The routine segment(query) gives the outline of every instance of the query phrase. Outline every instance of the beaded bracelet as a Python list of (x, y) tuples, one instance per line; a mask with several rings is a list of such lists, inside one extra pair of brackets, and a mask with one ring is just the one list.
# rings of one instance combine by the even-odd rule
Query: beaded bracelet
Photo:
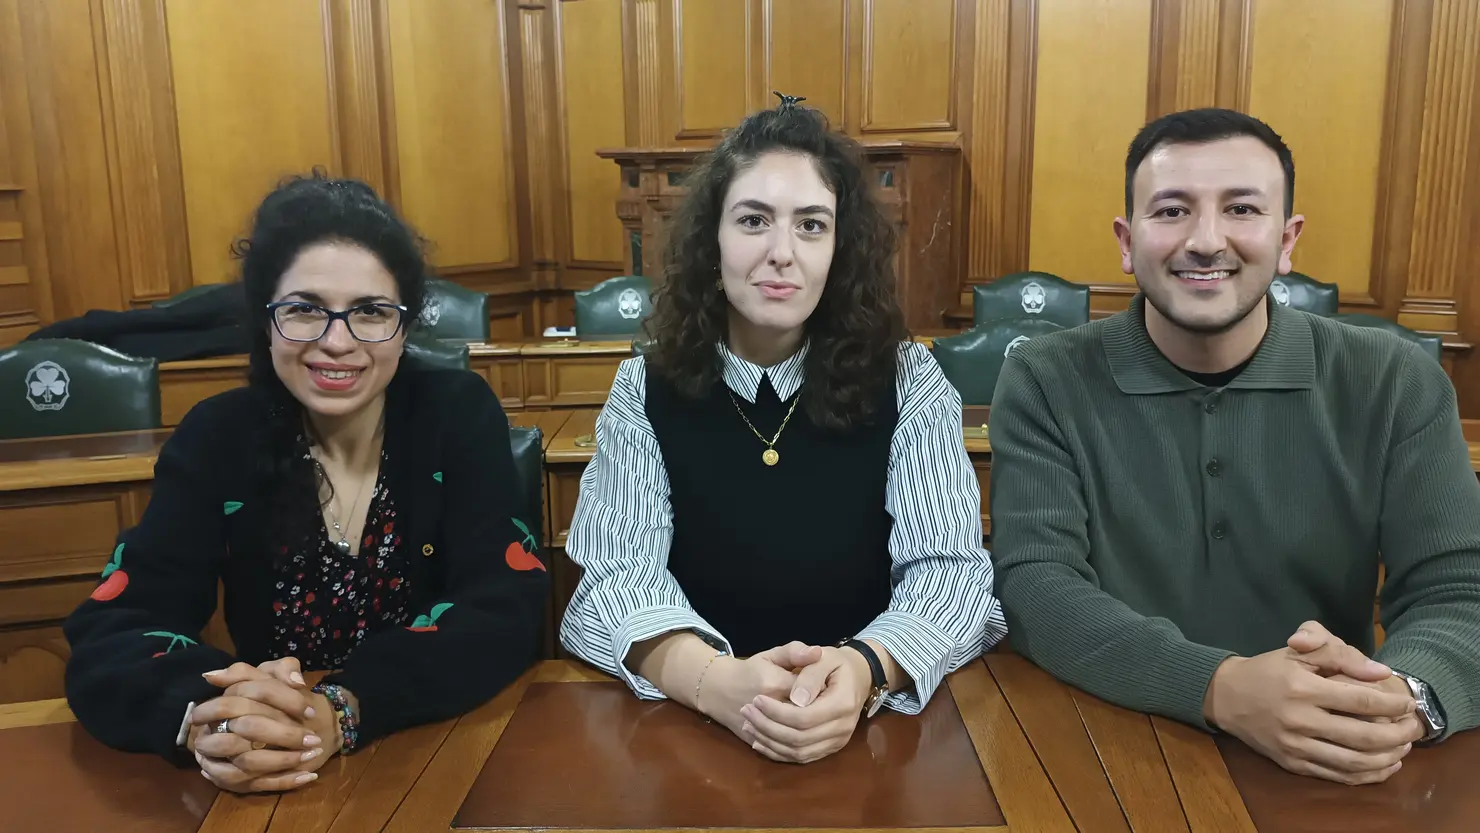
[(331, 703), (337, 716), (342, 738), (340, 753), (351, 754), (358, 749), (358, 719), (353, 710), (343, 689), (339, 685), (320, 683), (311, 688), (313, 692), (321, 694)]

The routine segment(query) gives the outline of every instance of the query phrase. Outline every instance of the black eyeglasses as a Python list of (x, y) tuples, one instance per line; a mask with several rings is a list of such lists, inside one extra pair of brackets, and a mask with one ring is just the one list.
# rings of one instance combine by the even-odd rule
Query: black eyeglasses
[(323, 338), (334, 320), (343, 320), (352, 337), (363, 343), (378, 343), (390, 340), (400, 331), (406, 310), (404, 306), (380, 303), (359, 305), (342, 311), (332, 311), (318, 305), (302, 301), (280, 301), (267, 304), (276, 330), (286, 340), (297, 342), (313, 342)]

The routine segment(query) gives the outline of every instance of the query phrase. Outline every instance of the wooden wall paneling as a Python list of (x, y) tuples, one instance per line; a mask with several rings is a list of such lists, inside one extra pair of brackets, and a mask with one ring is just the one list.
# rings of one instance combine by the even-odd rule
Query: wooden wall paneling
[(1215, 106), (1243, 110), (1247, 105), (1248, 81), (1248, 29), (1252, 13), (1252, 0), (1155, 0), (1152, 10), (1151, 52), (1148, 91), (1148, 120), (1179, 110)]
[(1292, 149), (1297, 167), (1296, 211), (1309, 219), (1292, 258), (1295, 269), (1321, 280), (1339, 283), (1343, 303), (1375, 306), (1372, 288), (1373, 231), (1375, 227), (1393, 0), (1351, 0), (1338, 6), (1286, 0), (1255, 3), (1252, 30), (1252, 58), (1249, 112), (1270, 124)]
[(984, 4), (976, 11), (972, 69), (973, 83), (969, 137), (965, 144), (967, 209), (965, 226), (969, 243), (958, 319), (971, 319), (971, 283), (988, 280), (1027, 268), (1031, 203), (1035, 84), (1036, 80), (1037, 0), (1013, 0)]
[(766, 49), (762, 67), (762, 108), (777, 103), (771, 92), (805, 96), (807, 106), (821, 111), (835, 128), (842, 129), (848, 124), (846, 108), (849, 0), (762, 0), (763, 23), (761, 39)]
[[(1469, 217), (1467, 237), (1469, 248), (1465, 260), (1469, 263), (1480, 263), (1480, 206), (1480, 163), (1480, 142), (1471, 141), (1467, 166), (1469, 176), (1466, 201)], [(1461, 414), (1469, 416), (1480, 410), (1480, 361), (1472, 354), (1457, 362), (1452, 374), (1458, 393)], [(1469, 342), (1480, 340), (1480, 281), (1472, 276), (1466, 282), (1460, 305), (1461, 333)], [(1470, 115), (1470, 136), (1480, 135), (1480, 88), (1473, 93)]]
[(523, 339), (536, 333), (535, 325), (538, 317), (537, 308), (539, 302), (533, 294), (528, 292), (520, 292), (503, 295), (490, 293), (489, 306), (491, 324), (490, 329), (490, 340), (495, 342)]
[(55, 317), (67, 319), (93, 309), (120, 309), (124, 306), (100, 91), (100, 72), (90, 0), (59, 0), (45, 3), (19, 2), (18, 25), (25, 84), (28, 96), (40, 202)]
[(672, 88), (671, 84), (665, 86), (664, 79), (672, 76), (664, 73), (664, 66), (671, 58), (672, 50), (663, 48), (662, 28), (663, 6), (671, 0), (622, 0), (623, 83), (627, 102), (625, 128), (627, 146), (655, 147), (665, 143), (675, 132), (665, 91)]
[(663, 69), (676, 131), (667, 139), (683, 145), (711, 144), (725, 128), (733, 127), (751, 111), (766, 106), (760, 99), (754, 54), (757, 48), (758, 8), (753, 0), (671, 0), (660, 7), (660, 29), (671, 48), (671, 64)]
[[(556, 38), (553, 65), (556, 94), (555, 118), (560, 158), (557, 168), (565, 187), (558, 190), (560, 216), (556, 225), (560, 265), (556, 285), (563, 290), (587, 289), (603, 279), (623, 273), (624, 238), (622, 226), (611, 210), (620, 189), (620, 169), (595, 154), (599, 148), (623, 146), (628, 139), (625, 114), (633, 110), (624, 78), (623, 8), (605, 0), (569, 0), (553, 5)], [(560, 316), (555, 298), (543, 298), (541, 319), (554, 321)]]
[(1415, 200), (1407, 283), (1397, 321), (1412, 328), (1442, 333), (1454, 340), (1458, 334), (1458, 301), (1462, 280), (1476, 280), (1476, 270), (1469, 222), (1478, 210), (1474, 202), (1480, 195), (1469, 190), (1475, 149), (1480, 143), (1474, 129), (1480, 73), (1480, 5), (1470, 0), (1433, 0)]
[(916, 0), (906, 3), (853, 0), (861, 19), (862, 35), (859, 53), (860, 112), (856, 130), (863, 134), (936, 134), (923, 137), (948, 142), (958, 137), (959, 79), (969, 82), (958, 70), (959, 40), (957, 29), (967, 5), (957, 0)]
[(522, 104), (516, 112), (522, 114), (522, 131), (526, 156), (527, 198), (521, 205), (521, 214), (528, 220), (530, 241), (528, 259), (533, 286), (540, 290), (554, 290), (558, 285), (558, 245), (557, 218), (565, 189), (564, 168), (558, 164), (561, 154), (557, 91), (555, 82), (557, 53), (555, 49), (553, 0), (542, 2), (524, 2), (517, 4)]
[(389, 114), (383, 112), (386, 61), (385, 28), (386, 9), (384, 0), (331, 0), (330, 11), (336, 86), (335, 95), (338, 122), (342, 127), (339, 136), (344, 175), (364, 181), (383, 197), (392, 198), (386, 189), (389, 177), (386, 138)]
[(0, 0), (0, 212), (7, 227), (7, 240), (0, 241), (0, 346), (14, 343), (53, 319), (50, 273), (40, 198), (37, 189), (38, 178), (17, 0)]
[(70, 648), (59, 624), (0, 631), (0, 703), (14, 703), (56, 698), (64, 696), (64, 678), (66, 662), (70, 656)]
[[(1075, 3), (1045, 2), (1038, 5), (1036, 76), (1033, 136), (1029, 267), (1095, 286), (1095, 310), (1120, 309), (1134, 292), (1134, 279), (1119, 272), (1119, 250), (1112, 232), (1112, 219), (1124, 213), (1124, 158), (1126, 146), (1146, 120), (1152, 0), (1087, 0)], [(1091, 68), (1116, 67), (1113, 73)]]
[(247, 8), (238, 4), (198, 3), (191, 0), (164, 0), (169, 36), (171, 75), (174, 85), (193, 283), (202, 284), (231, 279), (237, 271), (229, 253), (233, 240), (249, 232), (251, 214), (261, 200), (285, 175), (304, 173), (318, 165), (335, 174), (342, 170), (333, 73), (332, 25), (329, 2), (312, 3), (299, 0), (262, 0)]

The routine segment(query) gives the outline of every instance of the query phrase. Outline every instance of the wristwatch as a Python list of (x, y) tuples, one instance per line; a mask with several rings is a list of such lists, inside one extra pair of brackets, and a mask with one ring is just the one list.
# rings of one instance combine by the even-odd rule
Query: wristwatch
[(850, 637), (839, 644), (838, 648), (851, 648), (861, 654), (868, 663), (871, 674), (871, 688), (863, 707), (863, 717), (872, 718), (881, 707), (889, 692), (887, 677), (882, 664), (873, 648), (861, 640)]
[(1393, 674), (1406, 683), (1416, 703), (1416, 712), (1426, 731), (1418, 743), (1429, 742), (1441, 736), (1447, 727), (1447, 722), (1443, 711), (1432, 689), (1426, 682), (1403, 672), (1394, 670)]

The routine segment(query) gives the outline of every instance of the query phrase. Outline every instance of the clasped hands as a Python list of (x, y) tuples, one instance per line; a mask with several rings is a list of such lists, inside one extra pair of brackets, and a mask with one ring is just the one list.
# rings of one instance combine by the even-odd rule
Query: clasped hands
[[(223, 689), (222, 695), (196, 705), (191, 714), (187, 746), (194, 754), (204, 777), (221, 789), (241, 793), (291, 790), (316, 780), (316, 771), (339, 750), (342, 740), (333, 707), (324, 696), (308, 689), (297, 658), (284, 658), (256, 666), (240, 663), (203, 675), (207, 681)], [(217, 730), (224, 720), (227, 731)]]
[(1240, 739), (1287, 770), (1350, 785), (1380, 783), (1401, 769), (1403, 758), (1423, 735), (1423, 725), (1415, 713), (1416, 704), (1406, 683), (1381, 664), (1340, 640), (1315, 621), (1308, 621), (1289, 638), (1286, 648), (1251, 657), (1230, 657), (1216, 669), (1205, 698), (1204, 713), (1211, 724)]
[(871, 688), (871, 673), (866, 659), (855, 650), (813, 646), (792, 642), (743, 659), (726, 656), (717, 657), (701, 678), (695, 708), (729, 729), (756, 752), (779, 762), (809, 763), (841, 750), (851, 737)]

